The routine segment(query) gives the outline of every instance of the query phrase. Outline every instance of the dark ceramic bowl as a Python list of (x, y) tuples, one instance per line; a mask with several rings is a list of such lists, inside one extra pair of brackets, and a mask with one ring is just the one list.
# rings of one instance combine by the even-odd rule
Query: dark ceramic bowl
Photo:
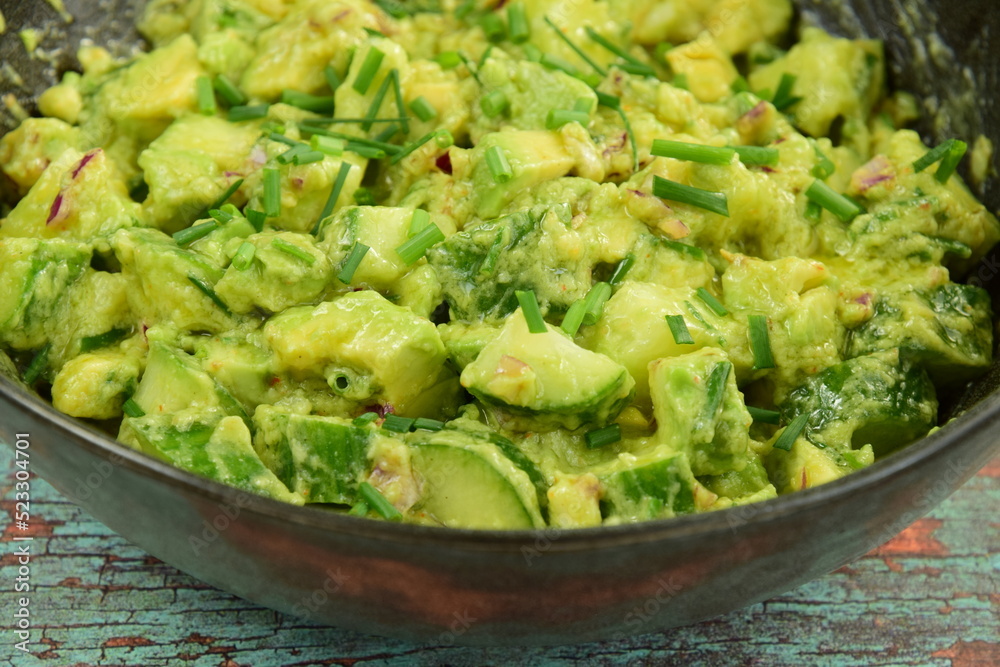
[[(1000, 450), (1000, 371), (994, 371), (960, 396), (949, 396), (946, 416), (959, 415), (934, 434), (860, 472), (824, 486), (747, 507), (636, 525), (574, 531), (473, 532), (381, 523), (285, 505), (207, 481), (120, 446), (106, 436), (59, 413), (10, 382), (0, 379), (0, 437), (12, 444), (17, 434), (30, 433), (31, 468), (107, 525), (162, 560), (213, 585), (263, 605), (351, 629), (418, 640), (480, 644), (552, 644), (604, 639), (691, 623), (770, 598), (839, 567), (884, 542), (945, 498)], [(804, 2), (822, 24), (842, 34), (878, 36), (887, 40), (895, 85), (922, 94), (943, 121), (923, 128), (929, 139), (987, 134), (1000, 146), (999, 15), (992, 0), (956, 2), (880, 2), (874, 10), (862, 1), (855, 16)], [(52, 13), (45, 1), (2, 0), (0, 5), (12, 26)], [(934, 30), (955, 52), (947, 57), (920, 59), (920, 41)], [(78, 14), (77, 31), (123, 15), (118, 10)], [(974, 278), (998, 294), (992, 279), (998, 265), (994, 256), (974, 271)], [(36, 67), (29, 81), (44, 88), (45, 68)], [(982, 194), (995, 211), (999, 200), (995, 186)], [(3, 37), (4, 62), (13, 50), (10, 34)], [(90, 2), (66, 2), (72, 11)]]

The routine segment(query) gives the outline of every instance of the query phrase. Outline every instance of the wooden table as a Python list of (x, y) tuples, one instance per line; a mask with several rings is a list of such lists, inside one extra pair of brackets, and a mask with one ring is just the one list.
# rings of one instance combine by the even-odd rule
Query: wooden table
[(292, 665), (447, 664), (451, 665), (562, 664), (586, 659), (588, 664), (813, 665), (949, 665), (953, 667), (1000, 666), (1000, 457), (937, 509), (887, 544), (850, 565), (780, 597), (697, 625), (619, 641), (553, 648), (477, 649), (413, 644), (318, 626), (257, 606), (206, 585), (166, 565), (123, 540), (37, 478), (31, 485), (33, 548), (30, 653), (15, 650), (15, 614), (18, 604), (14, 584), (18, 569), (14, 525), (14, 462), (10, 449), (0, 446), (4, 524), (0, 553), (0, 665), (27, 666), (107, 665), (217, 667)]

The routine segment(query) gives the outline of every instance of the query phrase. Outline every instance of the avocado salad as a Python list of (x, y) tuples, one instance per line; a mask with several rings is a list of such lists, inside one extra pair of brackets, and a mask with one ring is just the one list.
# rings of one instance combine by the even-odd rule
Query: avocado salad
[(788, 0), (426, 0), (151, 0), (139, 25), (151, 49), (125, 62), (94, 46), (80, 48), (81, 72), (69, 72), (37, 100), (40, 112), (0, 139), (4, 216), (0, 224), (0, 365), (60, 411), (114, 433), (122, 443), (180, 468), (256, 494), (359, 516), (459, 528), (502, 529), (611, 525), (704, 512), (767, 499), (838, 479), (925, 435), (938, 424), (938, 395), (956, 391), (989, 367), (993, 349), (991, 299), (983, 289), (959, 282), (1000, 238), (1000, 226), (955, 173), (968, 145), (955, 138), (928, 148), (911, 128), (920, 107), (911, 95), (887, 92), (881, 43), (839, 38), (808, 26), (789, 36), (793, 8)]

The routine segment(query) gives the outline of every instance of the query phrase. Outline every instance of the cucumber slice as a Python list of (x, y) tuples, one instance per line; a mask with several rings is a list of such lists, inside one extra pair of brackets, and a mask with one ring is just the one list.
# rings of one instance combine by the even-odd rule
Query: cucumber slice
[(296, 414), (273, 406), (260, 406), (253, 417), (257, 430), (254, 447), (266, 465), (295, 493), (301, 496), (308, 503), (354, 504), (358, 499), (358, 486), (368, 470), (368, 452), (373, 433), (373, 429), (354, 426), (351, 421), (339, 418)]
[(530, 480), (493, 446), (488, 444), (461, 446), (442, 444), (422, 443), (412, 445), (412, 465), (422, 482), (422, 498), (414, 509), (427, 515), (449, 527), (473, 529), (512, 529), (544, 526)]

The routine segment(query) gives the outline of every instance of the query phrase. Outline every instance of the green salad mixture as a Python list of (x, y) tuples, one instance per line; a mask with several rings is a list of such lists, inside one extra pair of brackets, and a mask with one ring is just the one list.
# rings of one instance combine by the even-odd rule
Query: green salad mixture
[(881, 43), (843, 39), (809, 27), (789, 41), (789, 0), (596, 0), (369, 2), (362, 0), (152, 0), (139, 26), (153, 48), (130, 62), (116, 62), (101, 48), (82, 48), (83, 73), (69, 73), (38, 100), (43, 117), (28, 119), (0, 140), (5, 209), (0, 231), (0, 341), (3, 364), (61, 411), (118, 433), (119, 441), (193, 473), (292, 504), (319, 504), (355, 515), (462, 528), (586, 527), (671, 517), (763, 500), (837, 479), (926, 434), (938, 421), (938, 392), (954, 391), (991, 365), (993, 343), (990, 298), (982, 289), (957, 282), (1000, 238), (1000, 226), (954, 172), (968, 146), (956, 139), (928, 149), (911, 129), (918, 105), (908, 94), (886, 94)]

